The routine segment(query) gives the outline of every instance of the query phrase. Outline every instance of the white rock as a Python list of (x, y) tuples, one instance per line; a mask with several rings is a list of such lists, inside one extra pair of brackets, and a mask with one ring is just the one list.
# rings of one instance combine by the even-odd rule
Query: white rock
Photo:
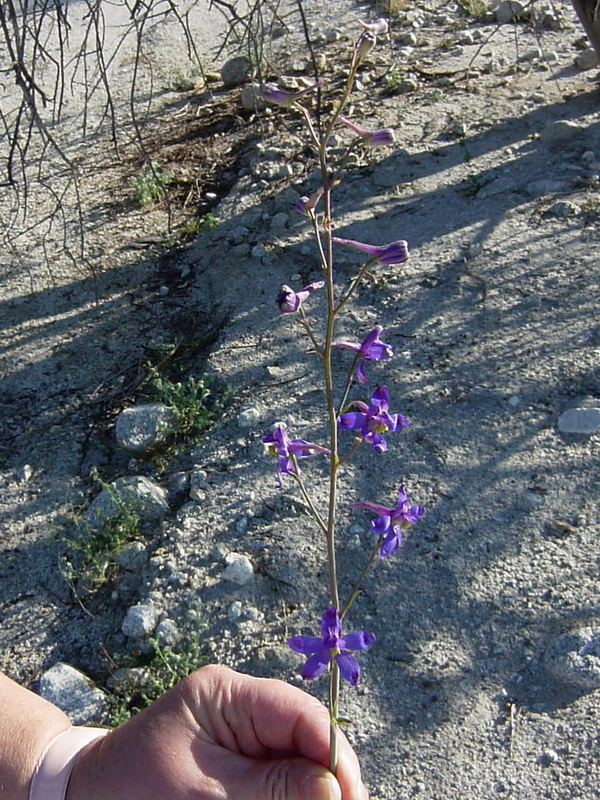
[(130, 638), (136, 640), (145, 638), (153, 632), (158, 622), (159, 612), (157, 608), (150, 604), (138, 604), (129, 608), (121, 626), (121, 631)]
[(144, 544), (139, 541), (135, 541), (120, 549), (115, 555), (115, 561), (123, 570), (131, 572), (140, 572), (146, 565), (148, 561), (148, 553)]
[(244, 585), (253, 579), (254, 573), (253, 567), (249, 558), (244, 555), (236, 553), (229, 553), (225, 559), (227, 566), (222, 574), (222, 580), (235, 583), (239, 585)]
[(245, 56), (237, 56), (227, 61), (222, 67), (220, 72), (222, 80), (226, 88), (232, 88), (245, 82), (252, 77), (252, 66), (250, 60)]
[(571, 182), (566, 180), (550, 179), (542, 179), (529, 183), (526, 187), (526, 191), (531, 195), (535, 197), (543, 196), (543, 195), (569, 191), (572, 186)]
[(251, 406), (240, 411), (237, 418), (238, 426), (244, 429), (251, 428), (255, 426), (259, 423), (261, 418), (260, 411), (255, 406)]
[(252, 83), (244, 86), (241, 93), (241, 103), (244, 110), (251, 111), (262, 111), (267, 107), (267, 103), (262, 93), (261, 87), (258, 84)]
[(143, 453), (165, 441), (172, 430), (177, 417), (176, 410), (162, 403), (154, 403), (127, 408), (120, 412), (116, 422), (116, 436), (118, 444), (125, 449), (134, 453)]
[(563, 682), (577, 686), (587, 691), (591, 691), (600, 688), (600, 625), (596, 624), (588, 627), (579, 628), (561, 635), (550, 645), (545, 655), (545, 665), (550, 673)]
[(193, 470), (190, 474), (190, 497), (197, 502), (202, 503), (205, 499), (205, 490), (207, 487), (207, 473), (203, 470), (199, 469), (197, 470)]
[(236, 601), (231, 604), (228, 610), (227, 615), (229, 620), (233, 621), (238, 620), (242, 613), (242, 604), (240, 601)]
[(592, 48), (587, 48), (575, 57), (576, 66), (583, 71), (586, 71), (594, 68), (598, 66), (598, 58), (594, 49)]
[(177, 644), (182, 638), (176, 623), (172, 620), (167, 618), (162, 620), (161, 621), (156, 628), (156, 636), (160, 644), (164, 645), (173, 646)]
[(39, 692), (42, 697), (60, 708), (67, 714), (74, 725), (82, 725), (93, 721), (97, 721), (108, 708), (107, 698), (93, 683), (87, 676), (66, 663), (58, 662), (40, 677)]
[(91, 530), (98, 530), (110, 519), (116, 517), (125, 508), (133, 510), (142, 521), (154, 521), (164, 518), (170, 511), (167, 500), (167, 493), (155, 482), (144, 476), (125, 476), (114, 481), (95, 498), (90, 505), (85, 515), (85, 519)]
[(540, 141), (551, 144), (564, 141), (584, 132), (585, 128), (579, 124), (566, 120), (555, 120), (546, 124), (542, 129), (539, 134)]
[(558, 428), (562, 433), (591, 435), (597, 432), (600, 427), (600, 408), (574, 408), (566, 411), (561, 415), (558, 421)]
[(499, 3), (495, 10), (496, 21), (500, 24), (505, 24), (523, 14), (524, 6), (516, 0), (504, 0)]

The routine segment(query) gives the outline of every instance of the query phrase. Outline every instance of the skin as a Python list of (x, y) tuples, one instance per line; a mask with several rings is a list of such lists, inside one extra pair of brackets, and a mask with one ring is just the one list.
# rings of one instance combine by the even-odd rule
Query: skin
[[(207, 666), (193, 673), (148, 708), (102, 738), (91, 743), (77, 757), (65, 800), (230, 800), (367, 800), (368, 795), (361, 781), (358, 760), (344, 736), (340, 735), (337, 780), (328, 772), (329, 718), (327, 710), (315, 699), (298, 689), (276, 680), (253, 678), (219, 666)], [(26, 800), (30, 776), (45, 745), (70, 724), (61, 711), (0, 675), (0, 706), (4, 722), (0, 734), (0, 798)]]

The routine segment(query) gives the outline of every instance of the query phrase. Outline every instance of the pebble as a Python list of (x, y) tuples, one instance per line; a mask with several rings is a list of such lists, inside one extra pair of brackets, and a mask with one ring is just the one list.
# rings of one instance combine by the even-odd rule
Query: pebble
[(73, 667), (63, 662), (58, 662), (40, 677), (39, 693), (43, 698), (56, 705), (66, 713), (74, 725), (82, 725), (99, 719), (108, 708), (108, 702), (106, 697), (93, 683), (88, 677)]
[(579, 628), (563, 634), (550, 644), (545, 654), (544, 663), (549, 672), (555, 677), (564, 682), (578, 687), (587, 691), (592, 691), (600, 688), (600, 622), (592, 625)]
[(126, 408), (117, 416), (115, 432), (118, 445), (128, 451), (136, 454), (145, 453), (166, 440), (173, 429), (177, 416), (176, 410), (162, 403), (153, 403)]
[(241, 103), (244, 110), (251, 111), (262, 111), (267, 107), (267, 103), (262, 93), (260, 85), (253, 83), (244, 85), (241, 94)]
[(264, 244), (258, 243), (251, 249), (250, 254), (253, 258), (261, 259), (265, 256), (266, 250)]
[(128, 609), (121, 626), (121, 631), (128, 637), (136, 640), (145, 638), (153, 632), (157, 625), (159, 614), (158, 610), (154, 605), (148, 604), (137, 604)]
[(285, 212), (278, 212), (272, 217), (270, 226), (272, 230), (280, 231), (287, 227), (289, 220), (289, 215)]
[(594, 49), (592, 48), (587, 48), (577, 55), (575, 59), (575, 63), (580, 70), (585, 71), (592, 69), (598, 66), (598, 58)]
[(259, 424), (261, 419), (260, 411), (254, 406), (250, 406), (240, 411), (237, 418), (238, 427), (245, 429), (251, 428)]
[(558, 421), (558, 428), (562, 433), (573, 434), (582, 434), (590, 436), (597, 432), (600, 427), (600, 408), (573, 408), (566, 411), (561, 415)]
[(244, 585), (253, 579), (254, 573), (253, 566), (249, 558), (244, 555), (236, 553), (229, 553), (225, 559), (227, 565), (223, 572), (221, 577), (223, 581), (233, 582), (239, 585)]
[(148, 562), (148, 553), (145, 545), (141, 542), (136, 541), (129, 544), (118, 550), (115, 556), (115, 561), (119, 567), (126, 571), (130, 572), (139, 573)]
[(544, 214), (559, 217), (575, 216), (580, 213), (581, 210), (579, 206), (574, 203), (567, 201), (560, 201), (555, 203), (547, 209)]
[(252, 65), (249, 59), (245, 56), (237, 56), (227, 61), (221, 69), (220, 74), (225, 88), (232, 88), (242, 84), (252, 77)]
[(500, 24), (505, 24), (511, 22), (519, 16), (523, 14), (524, 10), (524, 6), (516, 0), (504, 0), (499, 3), (495, 10), (496, 21)]
[(242, 611), (242, 603), (239, 601), (234, 601), (228, 609), (227, 616), (230, 621), (235, 621), (241, 617)]
[(119, 515), (124, 507), (133, 510), (143, 521), (154, 521), (164, 518), (170, 511), (165, 490), (155, 482), (147, 477), (139, 476), (125, 476), (114, 481), (95, 498), (90, 505), (85, 515), (85, 519), (91, 530), (99, 530), (106, 521)]
[(176, 624), (173, 620), (166, 618), (161, 621), (156, 628), (156, 636), (160, 644), (163, 645), (174, 646), (182, 639), (181, 634)]
[(538, 48), (534, 48), (524, 52), (519, 59), (521, 61), (532, 61), (538, 59), (542, 57), (542, 51)]
[(564, 141), (570, 139), (579, 134), (583, 133), (585, 129), (583, 126), (568, 120), (555, 120), (546, 124), (539, 133), (539, 137), (540, 141), (551, 144)]
[(537, 197), (549, 194), (565, 192), (570, 190), (572, 185), (570, 181), (553, 179), (543, 179), (531, 182), (526, 187), (526, 191), (532, 196)]
[(248, 228), (242, 225), (240, 225), (233, 228), (227, 232), (226, 237), (228, 241), (234, 244), (238, 244), (244, 241), (249, 236), (250, 232)]

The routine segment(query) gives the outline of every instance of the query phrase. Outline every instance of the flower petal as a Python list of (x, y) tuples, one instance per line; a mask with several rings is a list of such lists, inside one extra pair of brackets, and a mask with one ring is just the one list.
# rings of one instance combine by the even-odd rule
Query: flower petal
[(397, 550), (398, 550), (401, 544), (401, 528), (392, 528), (383, 541), (379, 549), (379, 554), (380, 558), (385, 558), (393, 554)]
[(308, 658), (303, 666), (300, 674), (303, 679), (308, 680), (315, 678), (321, 674), (325, 669), (329, 661), (330, 651), (324, 648)]
[(360, 668), (358, 663), (354, 657), (346, 651), (343, 651), (334, 657), (340, 670), (341, 675), (350, 685), (354, 686), (360, 681)]
[(344, 647), (350, 650), (364, 650), (369, 648), (375, 641), (375, 637), (372, 633), (364, 631), (359, 631), (348, 634), (343, 637)]
[(386, 515), (382, 515), (372, 520), (371, 525), (371, 529), (375, 534), (381, 535), (385, 533), (389, 530), (391, 523), (391, 516)]
[(392, 514), (393, 510), (378, 504), (373, 503), (368, 501), (359, 501), (354, 503), (348, 504), (352, 507), (357, 507), (364, 508), (373, 512), (379, 516), (390, 515)]
[(355, 412), (348, 412), (338, 416), (338, 427), (349, 430), (360, 429), (364, 427), (367, 418), (365, 413)]
[(321, 634), (324, 639), (331, 636), (335, 637), (339, 637), (341, 632), (341, 628), (339, 616), (337, 609), (332, 605), (330, 604), (325, 611), (322, 617), (321, 626)]
[(288, 639), (287, 642), (288, 646), (295, 652), (305, 655), (312, 655), (321, 649), (323, 644), (321, 637), (299, 635)]

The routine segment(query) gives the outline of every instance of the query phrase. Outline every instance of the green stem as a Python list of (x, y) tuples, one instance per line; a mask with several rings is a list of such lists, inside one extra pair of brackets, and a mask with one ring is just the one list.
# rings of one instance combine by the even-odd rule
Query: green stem
[(337, 726), (339, 699), (340, 677), (339, 668), (336, 661), (332, 658), (330, 665), (329, 698), (330, 726), (330, 759), (329, 768), (332, 773), (336, 775), (337, 767)]
[(384, 537), (383, 535), (380, 535), (359, 577), (355, 583), (349, 596), (340, 613), (340, 619), (343, 619), (348, 610), (358, 595), (360, 591), (362, 583), (377, 554)]
[(309, 495), (299, 474), (297, 461), (295, 455), (292, 454), (291, 457), (294, 464), (295, 472), (290, 474), (296, 481), (300, 489), (302, 495), (309, 508), (309, 509), (314, 520), (324, 533), (327, 533), (327, 527), (321, 516), (316, 508)]

